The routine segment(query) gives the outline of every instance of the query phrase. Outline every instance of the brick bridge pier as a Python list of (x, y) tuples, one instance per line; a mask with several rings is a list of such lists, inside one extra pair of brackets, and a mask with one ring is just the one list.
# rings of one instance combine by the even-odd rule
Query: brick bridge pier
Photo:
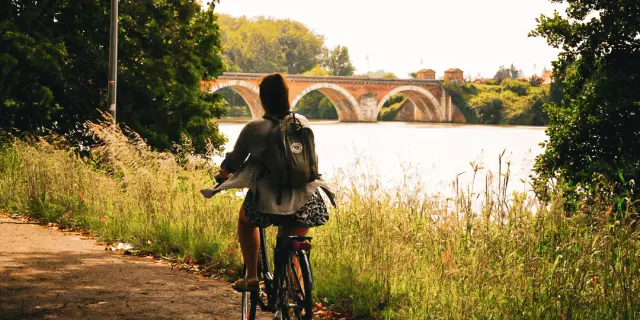
[[(401, 117), (395, 120), (408, 121), (435, 122), (466, 122), (460, 110), (451, 102), (451, 98), (442, 85), (442, 81), (436, 80), (396, 79), (386, 79), (361, 77), (318, 76), (286, 75), (290, 90), (291, 105), (294, 109), (300, 99), (310, 92), (316, 90), (320, 91), (335, 105), (340, 121), (363, 122), (375, 122), (382, 107), (387, 100), (394, 95), (401, 94), (408, 98), (409, 102), (405, 103), (399, 113)], [(259, 81), (267, 74), (239, 73), (224, 73), (215, 80), (202, 82), (203, 91), (214, 93), (223, 88), (229, 88), (241, 95), (247, 103), (254, 118), (262, 116), (263, 112), (259, 97)]]

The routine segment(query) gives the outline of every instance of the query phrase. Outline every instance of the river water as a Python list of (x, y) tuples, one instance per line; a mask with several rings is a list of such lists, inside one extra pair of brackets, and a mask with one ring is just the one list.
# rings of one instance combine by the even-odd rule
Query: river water
[[(522, 191), (529, 188), (527, 182), (536, 156), (544, 150), (539, 144), (546, 139), (544, 128), (540, 127), (445, 124), (389, 122), (367, 123), (344, 123), (332, 121), (313, 121), (312, 125), (316, 138), (316, 145), (321, 173), (327, 178), (335, 178), (339, 175), (349, 175), (361, 173), (378, 178), (382, 184), (392, 188), (408, 180), (402, 177), (409, 176), (413, 178), (411, 183), (418, 181), (428, 193), (450, 195), (454, 192), (453, 181), (458, 180), (461, 186), (469, 186), (474, 178), (471, 162), (484, 168), (476, 175), (475, 190), (483, 190), (486, 172), (492, 172), (496, 177), (499, 166), (499, 157), (503, 152), (502, 171), (510, 161), (510, 183), (508, 189)], [(246, 121), (224, 121), (220, 122), (220, 129), (229, 139), (226, 149), (230, 151)]]

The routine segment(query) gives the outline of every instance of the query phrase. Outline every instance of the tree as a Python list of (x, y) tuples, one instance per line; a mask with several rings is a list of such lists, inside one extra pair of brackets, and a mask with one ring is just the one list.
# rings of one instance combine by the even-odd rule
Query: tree
[(517, 79), (523, 74), (522, 71), (518, 70), (512, 63), (509, 68), (503, 67), (505, 66), (500, 66), (499, 69), (494, 76), (494, 80), (499, 84), (506, 78)]
[(520, 81), (509, 78), (507, 78), (502, 81), (501, 85), (502, 85), (504, 89), (511, 91), (515, 93), (519, 96), (524, 96), (528, 94), (530, 87), (531, 89), (531, 84), (527, 82)]
[(561, 102), (547, 104), (550, 122), (547, 132), (549, 138), (545, 145), (545, 152), (537, 158), (535, 169), (538, 175), (538, 185), (543, 186), (553, 179), (572, 205), (579, 199), (589, 199), (597, 193), (599, 181), (617, 182), (611, 191), (622, 199), (633, 201), (639, 199), (640, 185), (640, 92), (638, 88), (640, 74), (640, 2), (633, 0), (610, 1), (604, 0), (555, 0), (569, 4), (564, 18), (557, 11), (551, 16), (540, 16), (536, 30), (531, 31), (530, 36), (544, 37), (551, 46), (562, 50), (557, 60), (553, 62), (554, 69), (553, 76), (555, 82), (560, 84)]
[(393, 72), (389, 72), (384, 74), (383, 74), (381, 78), (386, 79), (398, 79), (398, 78)]
[[(69, 136), (76, 134), (80, 123), (99, 117), (98, 109), (106, 110), (107, 67), (109, 38), (109, 1), (84, 1), (52, 0), (48, 1), (11, 1), (0, 7), (0, 127), (13, 131), (39, 134), (48, 129)], [(203, 152), (209, 139), (218, 148), (224, 143), (224, 138), (219, 132), (214, 118), (221, 116), (224, 110), (217, 98), (201, 91), (200, 81), (213, 78), (221, 72), (222, 63), (219, 57), (220, 40), (212, 3), (207, 10), (202, 10), (197, 0), (181, 0), (168, 3), (151, 0), (123, 2), (120, 7), (120, 23), (118, 91), (118, 121), (129, 126), (142, 135), (152, 146), (162, 150), (170, 149), (184, 134), (193, 142), (196, 150)]]
[(540, 87), (544, 81), (544, 79), (543, 79), (537, 75), (533, 74), (529, 79), (529, 83), (534, 87)]
[(262, 73), (281, 72), (296, 74), (304, 73), (322, 62), (321, 57), (324, 47), (324, 37), (314, 33), (301, 23), (293, 20), (283, 20), (261, 17), (250, 19), (243, 17), (234, 17), (221, 14), (220, 19), (224, 49), (223, 57), (226, 63), (234, 71)]
[(539, 126), (548, 124), (548, 115), (543, 111), (544, 106), (549, 100), (548, 92), (543, 90), (541, 93), (533, 94), (517, 98), (507, 105), (507, 123), (515, 125), (534, 125)]
[(397, 77), (393, 72), (389, 72), (384, 70), (379, 70), (375, 71), (369, 71), (368, 73), (359, 75), (357, 76), (360, 76), (372, 78), (397, 78)]
[(501, 97), (500, 93), (496, 92), (483, 92), (469, 100), (469, 106), (476, 111), (476, 118), (482, 122), (480, 123), (491, 124), (501, 124), (507, 102)]
[(307, 94), (300, 100), (295, 108), (295, 111), (302, 114), (311, 119), (338, 119), (338, 114), (336, 109), (332, 102), (323, 94), (316, 90)]
[(337, 76), (351, 76), (354, 74), (355, 68), (352, 64), (349, 55), (348, 49), (346, 46), (342, 46), (338, 45), (329, 53), (325, 65), (332, 75)]
[(304, 75), (323, 76), (330, 76), (331, 74), (330, 72), (320, 65), (316, 65), (310, 70), (302, 74)]

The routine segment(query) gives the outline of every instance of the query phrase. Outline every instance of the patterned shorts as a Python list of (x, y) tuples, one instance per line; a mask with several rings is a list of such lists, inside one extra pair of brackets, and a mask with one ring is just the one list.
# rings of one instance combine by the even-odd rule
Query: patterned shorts
[(272, 225), (277, 226), (315, 227), (323, 225), (329, 220), (328, 210), (322, 197), (319, 191), (316, 191), (310, 198), (305, 205), (293, 214), (287, 215), (264, 214), (256, 211), (252, 202), (253, 195), (251, 191), (248, 191), (243, 204), (244, 212), (248, 220), (254, 225), (262, 228), (266, 228)]

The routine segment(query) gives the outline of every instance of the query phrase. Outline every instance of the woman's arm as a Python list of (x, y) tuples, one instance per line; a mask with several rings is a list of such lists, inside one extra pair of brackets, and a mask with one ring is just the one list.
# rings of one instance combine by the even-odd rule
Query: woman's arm
[(219, 174), (215, 177), (221, 176), (220, 177), (225, 179), (229, 177), (229, 175), (234, 173), (239, 170), (242, 165), (243, 165), (249, 154), (249, 144), (251, 140), (252, 131), (247, 124), (242, 130), (234, 147), (232, 151), (226, 154), (226, 156), (220, 166), (221, 170)]

